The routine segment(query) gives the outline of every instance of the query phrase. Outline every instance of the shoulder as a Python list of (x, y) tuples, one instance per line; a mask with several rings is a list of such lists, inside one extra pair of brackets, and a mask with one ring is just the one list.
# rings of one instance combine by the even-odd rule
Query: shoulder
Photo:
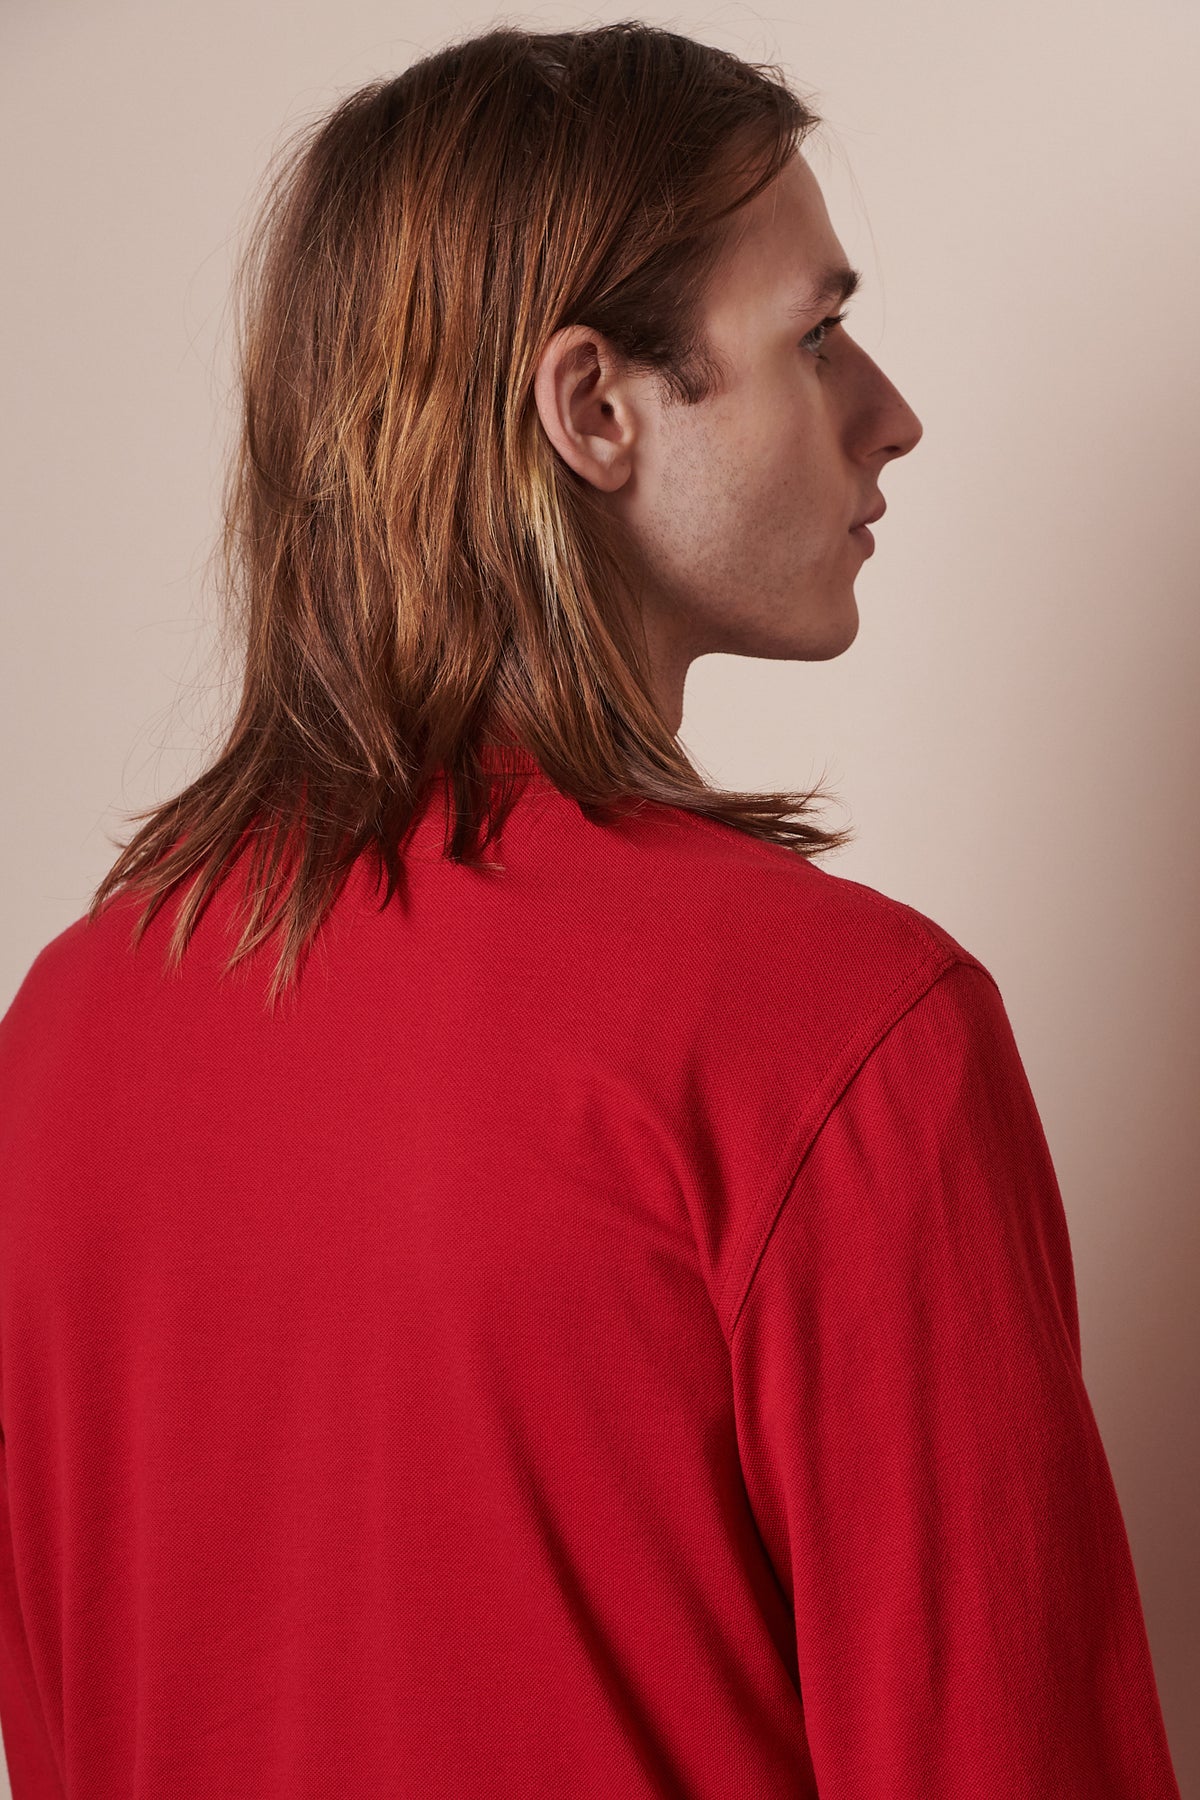
[[(668, 1070), (682, 1070), (676, 1129), (706, 1175), (692, 1206), (718, 1313), (728, 1327), (735, 1319), (765, 1239), (799, 1165), (848, 1085), (898, 1024), (943, 985), (963, 1032), (986, 1031), (1000, 993), (987, 966), (938, 919), (870, 885), (835, 874), (789, 848), (689, 814), (665, 820), (644, 817), (632, 861), (641, 866), (641, 880), (620, 877), (621, 896), (609, 895), (638, 926), (621, 934), (626, 950), (635, 943), (640, 981), (606, 981), (652, 1054), (659, 1093), (669, 1084)], [(915, 1067), (902, 1081), (919, 1080)]]
[[(791, 848), (675, 808), (655, 807), (640, 817), (638, 833), (644, 900), (632, 899), (633, 907), (664, 913), (663, 929), (686, 957), (689, 948), (717, 981), (721, 974), (796, 1003), (804, 998), (817, 1006), (824, 996), (842, 1021), (899, 1016), (907, 1001), (953, 965), (967, 965), (991, 981), (990, 971), (946, 926), (916, 907), (867, 884), (839, 874)], [(647, 862), (656, 865), (654, 883), (646, 884)]]
[(107, 1014), (132, 949), (132, 928), (137, 909), (131, 896), (118, 893), (94, 920), (85, 912), (68, 923), (35, 952), (0, 1018), (0, 1084), (11, 1094), (14, 1067), (68, 1057), (82, 1039), (101, 1055)]
[(88, 916), (84, 915), (72, 921), (39, 948), (30, 960), (6, 1009), (0, 1017), (0, 1031), (11, 1030), (26, 1017), (31, 1008), (39, 1007), (53, 1000), (54, 996), (72, 984), (82, 963), (86, 962), (94, 927), (89, 926)]

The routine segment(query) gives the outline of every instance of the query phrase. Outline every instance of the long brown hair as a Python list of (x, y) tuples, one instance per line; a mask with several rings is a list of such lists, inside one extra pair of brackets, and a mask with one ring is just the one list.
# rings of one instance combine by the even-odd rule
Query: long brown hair
[(819, 119), (778, 71), (635, 19), (584, 30), (540, 33), (499, 26), (356, 90), (283, 146), (234, 279), (241, 431), (227, 470), (219, 554), (224, 611), (245, 656), (241, 704), (216, 761), (176, 797), (150, 809), (89, 903), (91, 919), (120, 886), (149, 896), (132, 938), (135, 945), (176, 882), (199, 872), (171, 935), (167, 962), (177, 967), (210, 890), (250, 843), (255, 848), (245, 894), (252, 902), (227, 970), (282, 926), (270, 1002), (296, 977), (300, 960), (359, 853), (369, 851), (388, 874), (383, 907), (402, 882), (401, 856), (429, 791), (440, 779), (452, 797), (443, 853), (477, 867), (514, 798), (487, 751), (511, 742), (596, 820), (649, 801), (686, 809), (811, 856), (843, 846), (853, 833), (823, 830), (805, 816), (824, 793), (718, 791), (694, 767), (656, 709), (628, 539), (598, 493), (558, 456), (540, 425), (532, 390), (539, 353), (559, 326), (585, 322), (635, 368), (653, 373), (668, 403), (691, 405), (718, 391), (723, 371), (702, 340), (702, 295), (725, 246), (729, 215), (771, 182)]

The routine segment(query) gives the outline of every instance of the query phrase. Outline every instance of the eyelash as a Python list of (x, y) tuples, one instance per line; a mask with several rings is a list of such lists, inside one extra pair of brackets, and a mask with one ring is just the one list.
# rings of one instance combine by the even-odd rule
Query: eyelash
[[(823, 330), (827, 331), (843, 323), (849, 314), (844, 311), (822, 321), (800, 341), (802, 346), (807, 345), (809, 339), (818, 331)], [(831, 360), (818, 349), (815, 353), (816, 360), (826, 362)], [(826, 341), (822, 338), (822, 344)]]

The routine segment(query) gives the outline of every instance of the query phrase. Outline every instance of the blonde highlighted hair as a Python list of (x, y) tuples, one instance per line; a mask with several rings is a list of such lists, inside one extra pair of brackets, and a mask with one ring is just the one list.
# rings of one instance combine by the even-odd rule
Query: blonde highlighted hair
[(219, 755), (180, 795), (130, 818), (144, 820), (94, 894), (90, 918), (121, 888), (147, 896), (134, 943), (179, 881), (195, 878), (172, 930), (167, 959), (178, 965), (209, 891), (250, 843), (247, 910), (229, 968), (281, 930), (270, 1003), (288, 986), (356, 856), (369, 852), (388, 876), (384, 907), (401, 882), (403, 849), (435, 782), (451, 796), (444, 854), (477, 866), (513, 798), (488, 770), (488, 745), (519, 744), (557, 787), (601, 821), (629, 802), (677, 806), (812, 856), (850, 841), (807, 817), (823, 792), (730, 793), (703, 780), (655, 708), (630, 546), (601, 497), (559, 457), (541, 427), (532, 392), (540, 351), (560, 326), (586, 323), (632, 368), (652, 373), (668, 403), (692, 405), (718, 391), (722, 372), (703, 341), (701, 305), (734, 212), (777, 175), (819, 119), (776, 70), (636, 20), (540, 34), (500, 25), (355, 91), (289, 141), (272, 171), (235, 279), (241, 430), (227, 470), (220, 552), (223, 603), (245, 664), (240, 705)]

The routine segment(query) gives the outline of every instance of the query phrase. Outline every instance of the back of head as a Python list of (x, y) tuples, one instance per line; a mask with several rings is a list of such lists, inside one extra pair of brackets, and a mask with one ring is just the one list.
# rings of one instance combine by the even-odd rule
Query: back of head
[(652, 373), (671, 404), (692, 405), (716, 392), (722, 377), (697, 322), (734, 213), (776, 176), (818, 120), (775, 70), (636, 20), (576, 31), (533, 33), (505, 26), (444, 48), (393, 78), (370, 82), (293, 137), (272, 172), (238, 272), (237, 350), (243, 417), (226, 484), (221, 564), (227, 620), (245, 662), (240, 707), (215, 763), (179, 796), (150, 810), (95, 894), (91, 915), (122, 885), (149, 896), (136, 936), (180, 879), (198, 876), (175, 925), (169, 955), (178, 962), (207, 891), (250, 844), (249, 915), (230, 966), (282, 926), (273, 998), (288, 980), (356, 856), (368, 849), (389, 875), (384, 906), (402, 880), (401, 851), (435, 781), (452, 795), (445, 853), (476, 864), (512, 801), (486, 765), (488, 745), (522, 745), (555, 784), (599, 817), (630, 800), (683, 807), (813, 856), (848, 841), (804, 817), (820, 793), (723, 793), (704, 782), (655, 708), (630, 546), (613, 514), (552, 448), (533, 404), (533, 380), (540, 349), (560, 326), (585, 321), (633, 368)]

